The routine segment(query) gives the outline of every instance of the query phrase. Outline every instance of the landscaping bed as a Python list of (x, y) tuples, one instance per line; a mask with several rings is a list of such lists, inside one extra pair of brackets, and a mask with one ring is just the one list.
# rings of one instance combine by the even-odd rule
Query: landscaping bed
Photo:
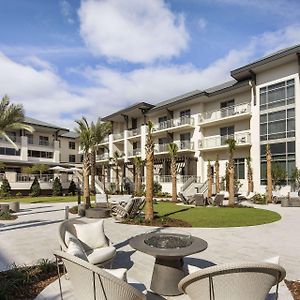
[(285, 283), (292, 294), (293, 295), (293, 299), (296, 300), (300, 300), (300, 281), (293, 281), (285, 280)]
[(133, 219), (127, 219), (122, 222), (122, 223), (126, 224), (139, 225), (149, 226), (162, 227), (191, 227), (193, 226), (189, 223), (185, 221), (178, 219), (171, 218), (167, 217), (153, 217), (155, 218), (151, 221), (145, 221), (144, 217), (137, 217)]
[(58, 278), (56, 264), (47, 260), (41, 260), (38, 265), (32, 266), (23, 266), (21, 267), (13, 266), (13, 268), (7, 271), (0, 272), (0, 300), (31, 300), (35, 298), (43, 289), (54, 281)]
[(14, 215), (9, 212), (0, 212), (0, 220), (14, 220), (18, 218), (17, 215)]

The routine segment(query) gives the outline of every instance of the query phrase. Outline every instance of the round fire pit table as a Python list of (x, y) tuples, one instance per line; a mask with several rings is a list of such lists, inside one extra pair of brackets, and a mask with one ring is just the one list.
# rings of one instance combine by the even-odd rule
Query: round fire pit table
[(162, 230), (157, 232), (151, 232), (133, 237), (129, 242), (130, 246), (135, 249), (155, 257), (155, 263), (150, 287), (152, 291), (160, 295), (173, 296), (181, 294), (178, 289), (178, 284), (181, 279), (187, 275), (187, 271), (183, 267), (183, 257), (203, 251), (207, 248), (208, 244), (205, 240), (184, 233), (172, 232), (167, 232)]

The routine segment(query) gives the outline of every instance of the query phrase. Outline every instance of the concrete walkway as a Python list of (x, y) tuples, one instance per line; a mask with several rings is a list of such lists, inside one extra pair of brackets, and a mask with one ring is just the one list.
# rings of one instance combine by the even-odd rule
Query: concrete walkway
[[(217, 229), (199, 228), (179, 229), (188, 231), (193, 235), (205, 239), (209, 245), (207, 251), (185, 258), (186, 263), (202, 268), (217, 264), (232, 262), (257, 261), (280, 255), (280, 262), (287, 271), (287, 279), (300, 279), (299, 255), (300, 251), (300, 208), (283, 208), (273, 204), (263, 207), (277, 212), (283, 217), (279, 222), (258, 226), (238, 228), (221, 228)], [(0, 270), (7, 269), (11, 263), (22, 264), (31, 264), (42, 258), (53, 259), (53, 250), (58, 249), (57, 234), (58, 225), (64, 218), (64, 208), (66, 204), (24, 204), (17, 220), (13, 221), (0, 221)], [(117, 248), (118, 252), (114, 267), (125, 267), (129, 269), (128, 276), (134, 278), (143, 283), (149, 289), (154, 261), (153, 257), (132, 249), (128, 244), (128, 239), (135, 235), (152, 230), (148, 227), (118, 224), (108, 218), (105, 222), (105, 231)], [(42, 292), (38, 299), (59, 299), (59, 290), (56, 282)], [(292, 299), (284, 284), (280, 287), (281, 299), (285, 300)], [(66, 293), (65, 299), (73, 299), (68, 280), (63, 286)], [(181, 296), (175, 299), (187, 299)]]

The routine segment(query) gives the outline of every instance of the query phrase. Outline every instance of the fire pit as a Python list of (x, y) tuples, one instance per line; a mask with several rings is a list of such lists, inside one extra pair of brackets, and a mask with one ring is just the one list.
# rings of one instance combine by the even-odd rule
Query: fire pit
[(158, 230), (137, 236), (131, 239), (129, 243), (133, 248), (153, 256), (156, 258), (150, 287), (153, 292), (163, 295), (179, 295), (178, 284), (181, 279), (187, 275), (187, 271), (183, 267), (183, 257), (189, 255), (203, 251), (208, 247), (207, 242), (199, 238), (191, 236), (190, 234), (176, 230), (164, 229)]

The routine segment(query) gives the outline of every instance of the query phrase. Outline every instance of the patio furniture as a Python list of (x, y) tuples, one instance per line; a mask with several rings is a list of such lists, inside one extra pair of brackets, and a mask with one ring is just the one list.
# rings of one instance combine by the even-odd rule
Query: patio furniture
[(9, 204), (0, 204), (0, 211), (3, 212), (9, 212)]
[(287, 197), (282, 195), (279, 191), (272, 191), (272, 201), (275, 205), (276, 204), (280, 203), (286, 199), (287, 199)]
[(223, 205), (224, 197), (224, 195), (222, 194), (216, 194), (216, 195), (213, 202), (215, 204), (213, 205), (219, 206)]
[[(153, 292), (163, 295), (180, 295), (182, 292), (178, 290), (178, 282), (187, 275), (187, 270), (184, 268), (183, 257), (203, 251), (207, 248), (208, 245), (206, 241), (196, 237), (188, 235), (175, 233), (165, 233), (161, 232), (153, 232), (136, 236), (129, 240), (129, 244), (132, 248), (153, 256), (155, 257), (155, 263), (150, 287)], [(173, 245), (178, 241), (178, 244)]]
[(224, 195), (224, 199), (228, 199), (229, 197), (229, 192), (225, 191), (221, 191), (218, 193)]
[(180, 290), (189, 296), (191, 300), (205, 299), (214, 300), (265, 300), (272, 286), (277, 285), (276, 291), (276, 295), (278, 295), (278, 284), (286, 277), (286, 272), (280, 265), (269, 263), (241, 263), (239, 264), (227, 264), (210, 267), (197, 271), (187, 276), (180, 281), (178, 286)]
[(141, 212), (145, 203), (145, 198), (143, 197), (139, 198), (139, 197), (135, 198), (131, 198), (123, 208), (123, 206), (119, 204), (112, 207), (111, 212), (112, 210), (112, 214), (116, 219), (133, 218)]
[(241, 193), (238, 196), (238, 201), (247, 200), (249, 201), (252, 200), (255, 195), (255, 193), (253, 192), (249, 192), (249, 193), (245, 191)]
[(96, 208), (97, 207), (101, 207), (106, 208), (108, 207), (108, 199), (107, 194), (96, 194), (95, 201)]
[[(59, 225), (58, 236), (59, 243), (62, 250), (66, 252), (68, 248), (68, 239), (71, 237), (79, 240), (90, 263), (101, 266), (107, 265), (111, 264), (116, 253), (116, 250), (114, 246), (112, 246), (108, 238), (105, 234), (103, 228), (103, 220), (96, 222), (86, 223), (81, 220), (77, 219), (70, 219), (63, 222)], [(88, 225), (90, 226), (81, 227), (80, 229), (80, 225)]]
[(193, 197), (189, 198), (189, 199), (185, 197), (183, 193), (179, 192), (178, 195), (182, 203), (186, 205), (189, 205), (193, 204), (194, 200), (195, 201)]
[[(126, 282), (115, 276), (113, 271), (118, 271), (116, 270), (107, 270), (101, 269), (75, 256), (57, 250), (54, 254), (57, 260), (63, 262), (66, 268), (73, 290), (74, 296), (79, 300), (98, 300), (102, 299), (109, 300), (146, 300), (146, 296)], [(59, 282), (61, 297), (63, 300), (60, 276), (60, 272), (59, 275)]]
[(197, 192), (194, 196), (195, 207), (196, 206), (205, 206), (206, 200), (205, 202), (205, 198), (203, 194), (198, 194)]
[(20, 210), (20, 202), (10, 202), (9, 205), (9, 209), (15, 213), (19, 212)]

